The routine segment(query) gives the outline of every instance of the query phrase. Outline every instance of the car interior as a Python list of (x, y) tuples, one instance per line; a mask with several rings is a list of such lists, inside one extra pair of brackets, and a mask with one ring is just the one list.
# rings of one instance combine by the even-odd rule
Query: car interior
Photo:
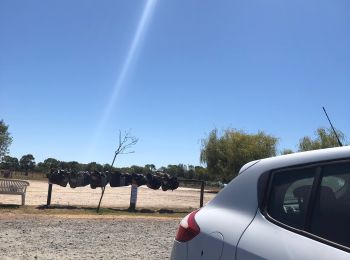
[[(317, 192), (313, 209), (311, 219), (311, 226), (309, 232), (320, 237), (344, 246), (350, 247), (350, 230), (348, 222), (350, 218), (350, 173), (344, 173), (344, 174), (324, 176), (321, 182), (321, 186)], [(274, 180), (268, 207), (268, 214), (274, 219), (293, 228), (304, 229), (304, 225), (306, 218), (306, 212), (310, 205), (308, 205), (312, 188), (313, 178), (307, 178), (296, 180), (290, 176), (285, 176), (284, 180), (280, 179)]]

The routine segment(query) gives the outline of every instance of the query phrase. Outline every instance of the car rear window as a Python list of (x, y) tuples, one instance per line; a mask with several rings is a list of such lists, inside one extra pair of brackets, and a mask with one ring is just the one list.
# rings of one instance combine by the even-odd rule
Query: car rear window
[(275, 223), (293, 231), (350, 252), (350, 227), (349, 223), (350, 217), (350, 160), (342, 160), (344, 161), (322, 163), (304, 168), (274, 171), (270, 181), (266, 199), (264, 205), (264, 210), (266, 217)]
[(314, 205), (314, 208), (312, 216), (310, 232), (318, 236), (345, 246), (350, 247), (350, 227), (349, 223), (350, 219), (350, 189), (349, 185), (350, 175), (350, 163), (345, 163), (336, 165), (326, 166), (323, 171), (323, 176)]
[(270, 197), (267, 210), (269, 215), (274, 219), (282, 223), (295, 228), (301, 229), (304, 227), (305, 219), (313, 182), (315, 177), (315, 168), (307, 168), (309, 169), (296, 170), (277, 172), (274, 174), (270, 193)]

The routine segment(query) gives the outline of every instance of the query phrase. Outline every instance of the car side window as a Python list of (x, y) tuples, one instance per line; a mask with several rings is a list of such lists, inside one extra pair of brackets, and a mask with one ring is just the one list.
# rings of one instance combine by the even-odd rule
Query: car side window
[(305, 222), (308, 205), (313, 183), (315, 178), (316, 168), (306, 168), (302, 169), (297, 169), (273, 172), (273, 178), (271, 184), (270, 194), (267, 209), (269, 216), (278, 221), (289, 226), (299, 229), (303, 229)]
[(318, 236), (339, 244), (350, 247), (350, 227), (349, 223), (350, 217), (350, 189), (349, 185), (350, 179), (350, 163), (342, 163), (340, 164), (324, 166), (322, 173), (322, 181), (317, 193), (313, 212), (312, 216), (310, 232)]
[(322, 180), (322, 186), (326, 186), (332, 189), (333, 192), (337, 192), (344, 187), (346, 182), (344, 178), (340, 176), (324, 176)]

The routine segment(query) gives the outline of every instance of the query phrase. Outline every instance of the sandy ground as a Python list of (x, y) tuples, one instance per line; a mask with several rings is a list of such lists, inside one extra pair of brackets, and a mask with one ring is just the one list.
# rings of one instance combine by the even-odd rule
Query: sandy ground
[(0, 258), (3, 259), (169, 259), (173, 241), (179, 223), (179, 219), (163, 218), (128, 218), (121, 217), (99, 218), (94, 219), (86, 218), (54, 217), (48, 216), (20, 215), (22, 216), (0, 216)]
[[(180, 219), (176, 218), (138, 217), (108, 215), (96, 216), (68, 215), (58, 216), (9, 213), (0, 213), (0, 259), (144, 259), (169, 259), (173, 242)], [(200, 192), (196, 189), (180, 188), (174, 191), (152, 190), (146, 187), (140, 187), (138, 191), (137, 208), (169, 208), (186, 209), (199, 207)], [(96, 207), (100, 197), (101, 189), (92, 189), (87, 187), (72, 189), (68, 186), (64, 188), (53, 184), (52, 203), (64, 206), (79, 206)], [(107, 186), (101, 207), (128, 208), (130, 199), (131, 187), (113, 188)], [(30, 185), (27, 190), (26, 197), (26, 205), (45, 205), (47, 200), (48, 183), (39, 181), (30, 181)], [(21, 195), (0, 195), (0, 204), (21, 204)], [(213, 198), (215, 194), (205, 193), (204, 200), (206, 202)]]
[[(200, 191), (196, 189), (182, 188), (172, 191), (153, 190), (144, 186), (138, 187), (137, 204), (137, 208), (199, 208)], [(101, 188), (91, 189), (90, 186), (80, 187), (73, 189), (68, 186), (66, 187), (62, 187), (57, 185), (53, 185), (51, 204), (57, 204), (65, 206), (97, 206), (101, 193)], [(126, 187), (111, 188), (108, 184), (103, 198), (101, 207), (109, 207), (128, 208), (130, 201), (130, 186)], [(27, 188), (26, 197), (26, 205), (45, 205), (47, 201), (48, 186), (47, 182), (37, 181), (29, 181), (31, 185)], [(0, 195), (0, 204), (21, 204), (21, 196), (17, 195)], [(205, 193), (204, 198), (204, 203), (212, 199), (216, 194)]]

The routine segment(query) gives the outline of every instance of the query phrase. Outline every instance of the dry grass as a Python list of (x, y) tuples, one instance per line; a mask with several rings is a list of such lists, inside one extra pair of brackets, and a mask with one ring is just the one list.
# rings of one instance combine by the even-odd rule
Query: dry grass
[(27, 216), (50, 216), (66, 218), (113, 218), (117, 217), (130, 218), (171, 218), (176, 219), (183, 218), (189, 212), (182, 209), (171, 209), (173, 210), (165, 209), (139, 209), (134, 212), (130, 212), (126, 209), (119, 208), (102, 208), (97, 214), (96, 208), (86, 207), (74, 207), (52, 206), (48, 207), (44, 206), (29, 206), (7, 205), (0, 205), (0, 218), (15, 218)]
[[(137, 204), (137, 209), (148, 209), (152, 210), (157, 209), (180, 209), (187, 212), (199, 207), (199, 203), (200, 193), (198, 189), (182, 188), (172, 191), (152, 190), (143, 186), (138, 189)], [(69, 187), (61, 187), (57, 185), (53, 185), (53, 189), (51, 203), (53, 205), (60, 205), (66, 207), (71, 207), (96, 208), (100, 199), (101, 189), (92, 189), (88, 186), (73, 189)], [(101, 206), (102, 209), (114, 208), (119, 209), (128, 209), (130, 202), (130, 186), (126, 187), (112, 188), (107, 186), (106, 191)], [(27, 189), (25, 205), (34, 206), (46, 205), (48, 189), (48, 183), (29, 179), (30, 185)], [(20, 204), (21, 196), (7, 195), (0, 194), (0, 205), (16, 204)], [(205, 193), (204, 198), (204, 204), (212, 199), (217, 194), (209, 193)]]

